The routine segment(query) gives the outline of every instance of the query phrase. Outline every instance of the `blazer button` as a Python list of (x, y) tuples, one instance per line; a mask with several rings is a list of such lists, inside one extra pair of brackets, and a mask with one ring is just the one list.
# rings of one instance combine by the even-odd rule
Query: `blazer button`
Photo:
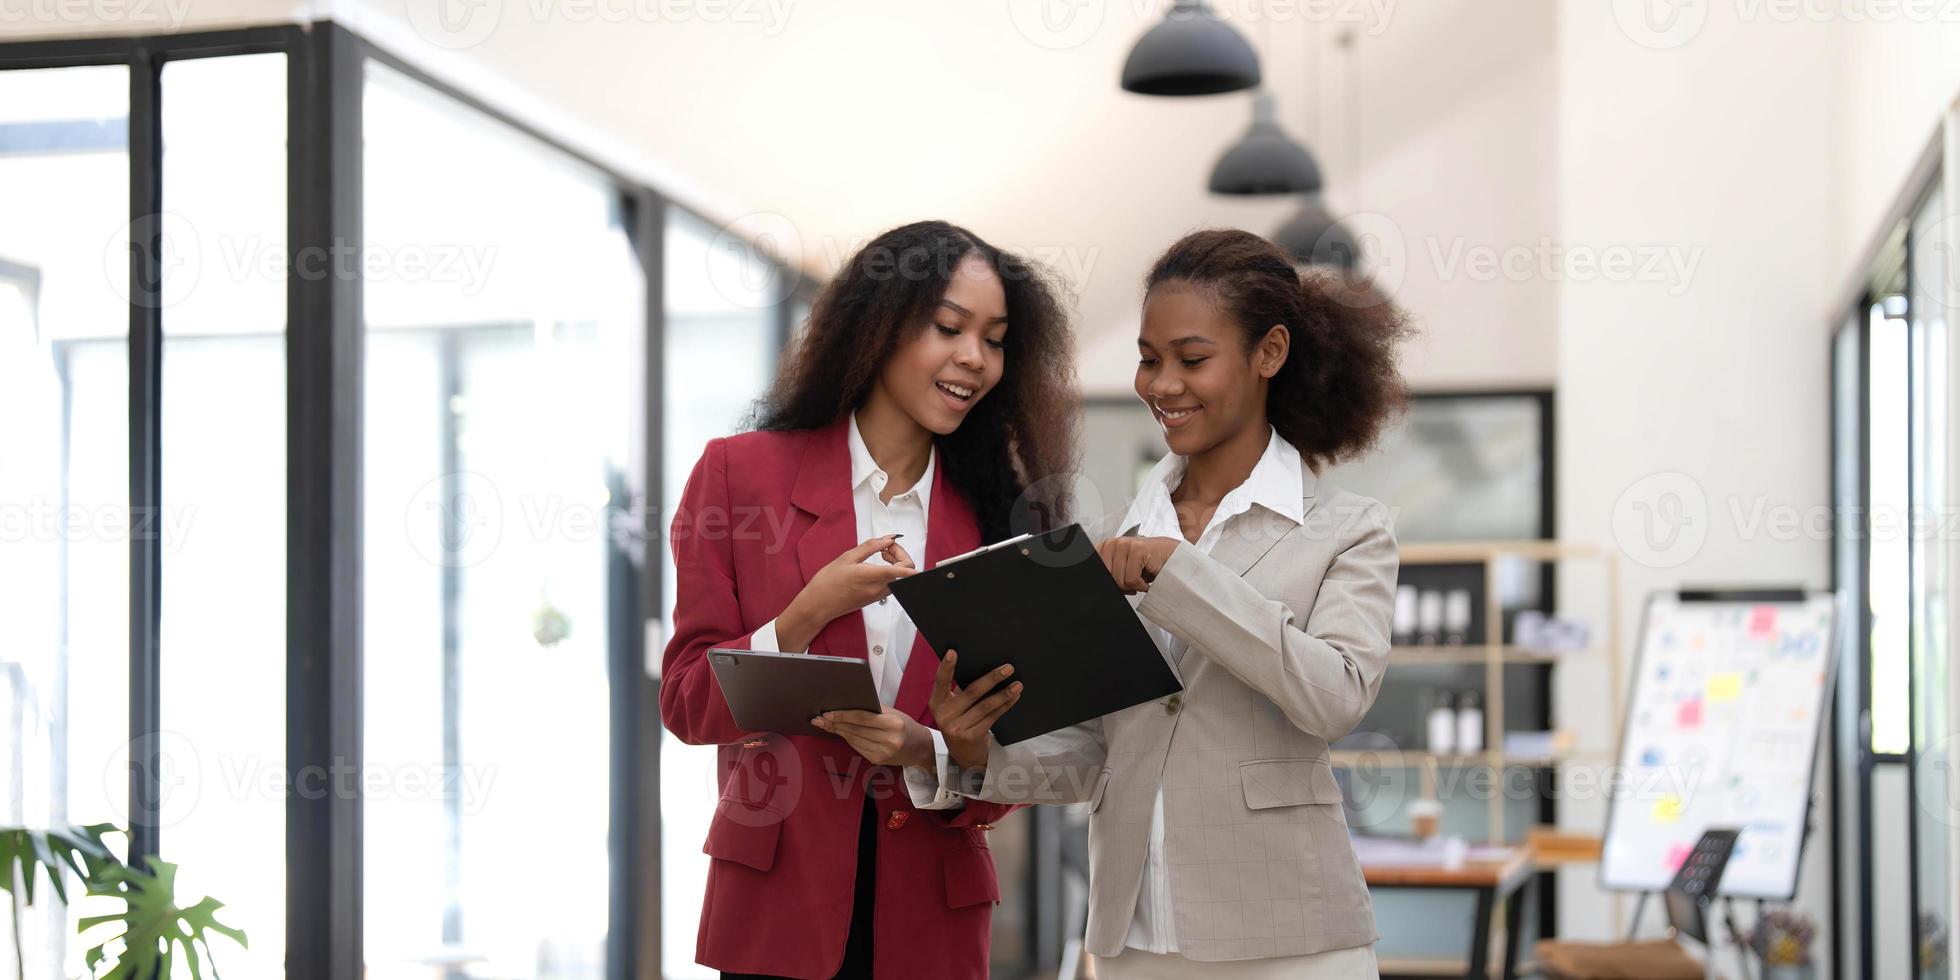
[(901, 810), (895, 810), (890, 813), (886, 822), (886, 829), (895, 831), (903, 827), (907, 821), (908, 817), (908, 812)]
[(1168, 715), (1175, 715), (1180, 710), (1181, 704), (1181, 692), (1171, 694), (1165, 703), (1165, 710)]

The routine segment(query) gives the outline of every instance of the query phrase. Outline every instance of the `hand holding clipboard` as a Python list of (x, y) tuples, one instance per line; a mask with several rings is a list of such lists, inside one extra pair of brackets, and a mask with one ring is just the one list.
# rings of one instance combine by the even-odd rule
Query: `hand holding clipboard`
[(986, 765), (989, 734), (995, 722), (1018, 702), (1024, 687), (1023, 683), (1009, 681), (1014, 669), (1011, 664), (996, 668), (976, 684), (963, 687), (955, 682), (957, 651), (948, 649), (937, 670), (929, 704), (950, 755), (957, 764), (965, 768), (980, 768)]
[(1181, 691), (1174, 669), (1150, 637), (1080, 525), (1071, 525), (1048, 533), (1009, 540), (892, 582), (890, 587), (930, 645), (942, 658), (956, 649), (946, 693), (976, 691), (974, 703), (983, 702), (1008, 675), (990, 681), (988, 676), (1009, 665), (1022, 688), (990, 724), (993, 737), (1004, 746)]

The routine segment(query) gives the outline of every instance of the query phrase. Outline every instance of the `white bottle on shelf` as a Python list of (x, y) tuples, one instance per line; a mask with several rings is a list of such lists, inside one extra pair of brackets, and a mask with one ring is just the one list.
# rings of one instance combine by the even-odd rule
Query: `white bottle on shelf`
[(1397, 590), (1392, 623), (1391, 642), (1396, 645), (1407, 645), (1413, 643), (1417, 632), (1418, 612), (1418, 591), (1416, 586), (1405, 584), (1399, 586)]
[(1457, 751), (1467, 755), (1483, 752), (1484, 716), (1477, 693), (1473, 691), (1466, 691), (1460, 696), (1455, 714)]
[(1459, 646), (1468, 642), (1472, 619), (1471, 593), (1466, 589), (1454, 589), (1445, 594), (1443, 618), (1443, 644), (1449, 646)]
[(1437, 694), (1427, 716), (1427, 733), (1426, 748), (1428, 752), (1439, 755), (1448, 755), (1456, 751), (1457, 722), (1453, 696), (1446, 690)]
[(1415, 643), (1424, 646), (1434, 646), (1440, 643), (1443, 624), (1444, 597), (1442, 591), (1426, 590), (1419, 593), (1418, 608), (1418, 633)]

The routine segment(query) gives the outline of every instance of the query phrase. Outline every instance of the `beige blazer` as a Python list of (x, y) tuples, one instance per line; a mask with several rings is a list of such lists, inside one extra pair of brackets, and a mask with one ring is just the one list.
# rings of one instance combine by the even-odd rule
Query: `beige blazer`
[(1156, 793), (1164, 788), (1166, 858), (1180, 954), (1195, 961), (1219, 961), (1299, 955), (1371, 944), (1377, 937), (1370, 897), (1352, 849), (1328, 745), (1356, 727), (1376, 697), (1386, 668), (1398, 554), (1388, 509), (1377, 501), (1326, 486), (1303, 464), (1303, 523), (1256, 506), (1224, 527), (1211, 555), (1181, 543), (1146, 593), (1132, 599), (1139, 614), (1189, 644), (1175, 665), (1184, 691), (1008, 748), (993, 744), (984, 778), (962, 773), (965, 795), (1002, 803), (1090, 803), (1091, 904), (1086, 947), (1100, 957), (1120, 954), (1137, 905)]

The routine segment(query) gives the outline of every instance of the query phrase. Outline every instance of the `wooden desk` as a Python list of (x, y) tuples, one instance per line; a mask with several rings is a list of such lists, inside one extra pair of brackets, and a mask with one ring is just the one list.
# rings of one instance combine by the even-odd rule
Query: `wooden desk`
[(1500, 860), (1466, 861), (1457, 867), (1396, 864), (1384, 866), (1363, 865), (1364, 879), (1371, 889), (1412, 889), (1474, 892), (1477, 900), (1471, 950), (1466, 977), (1487, 978), (1493, 909), (1497, 901), (1506, 900), (1505, 923), (1506, 934), (1502, 978), (1512, 980), (1516, 975), (1526, 886), (1535, 881), (1535, 852), (1529, 844), (1511, 849), (1511, 854)]

